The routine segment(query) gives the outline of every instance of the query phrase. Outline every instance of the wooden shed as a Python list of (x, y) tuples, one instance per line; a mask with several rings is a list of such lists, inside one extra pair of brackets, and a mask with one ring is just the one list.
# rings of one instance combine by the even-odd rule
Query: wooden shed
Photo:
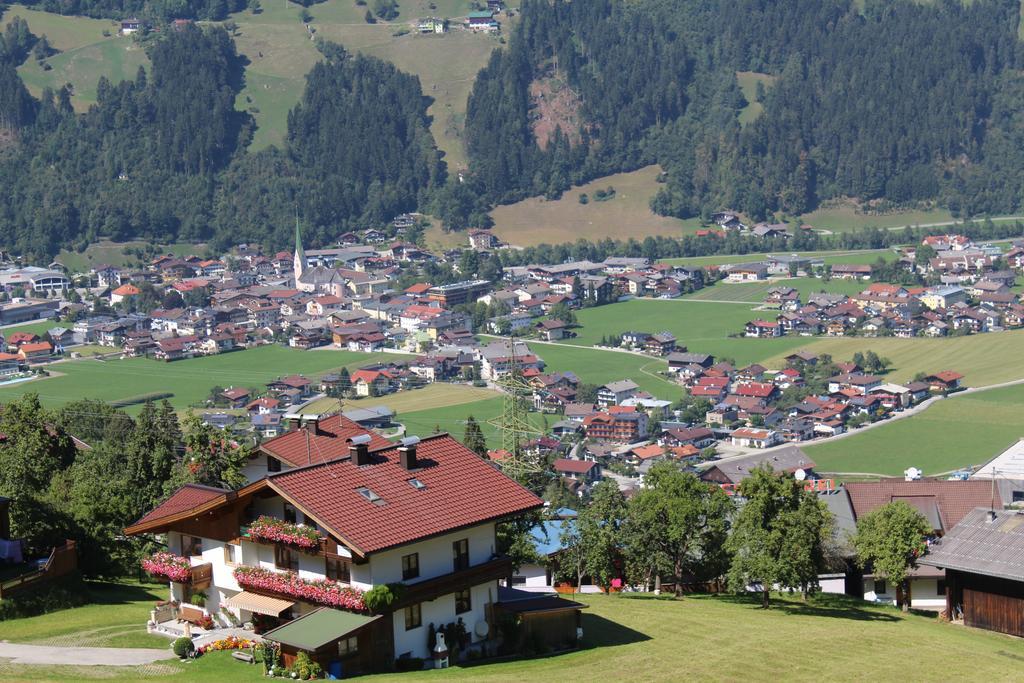
[(389, 667), (393, 662), (393, 648), (381, 648), (379, 640), (390, 633), (390, 619), (377, 615), (368, 615), (327, 608), (320, 608), (268, 632), (262, 637), (280, 644), (283, 663), (287, 668), (292, 666), (299, 652), (305, 652), (328, 672), (338, 677), (345, 677)]
[(532, 592), (508, 588), (499, 588), (499, 601), (495, 605), (498, 617), (514, 619), (519, 627), (519, 642), (513, 646), (516, 651), (521, 651), (525, 643), (541, 643), (550, 651), (555, 652), (578, 648), (582, 629), (581, 612), (585, 605), (553, 594)]
[(966, 625), (1024, 637), (1024, 512), (978, 508), (969, 513), (944, 537), (932, 544), (928, 553), (918, 563), (946, 569), (946, 611), (952, 620), (962, 619)]

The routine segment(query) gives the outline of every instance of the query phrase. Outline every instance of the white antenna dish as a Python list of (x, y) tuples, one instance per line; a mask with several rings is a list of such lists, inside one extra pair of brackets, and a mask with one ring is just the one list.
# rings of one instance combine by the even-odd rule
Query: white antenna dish
[(921, 479), (922, 472), (919, 468), (911, 467), (905, 470), (905, 480), (908, 481), (918, 480)]
[(797, 481), (804, 481), (807, 477), (807, 472), (803, 469), (798, 469), (794, 472), (794, 476)]

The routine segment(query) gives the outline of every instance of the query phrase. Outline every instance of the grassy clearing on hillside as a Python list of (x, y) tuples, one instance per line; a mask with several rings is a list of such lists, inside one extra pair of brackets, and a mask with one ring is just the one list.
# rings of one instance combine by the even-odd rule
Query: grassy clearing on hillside
[[(501, 46), (497, 36), (474, 34), (454, 28), (444, 35), (418, 35), (414, 27), (418, 19), (427, 16), (450, 17), (465, 16), (470, 10), (469, 3), (461, 0), (401, 0), (399, 17), (392, 21), (367, 24), (364, 19), (366, 6), (358, 6), (349, 0), (330, 0), (309, 8), (316, 36), (337, 42), (353, 52), (358, 51), (392, 62), (400, 69), (419, 76), (425, 96), (434, 99), (427, 113), (432, 117), (431, 130), (451, 169), (466, 166), (461, 136), (467, 98), (476, 74), (485, 64), (492, 50)], [(246, 70), (246, 85), (235, 106), (252, 111), (258, 125), (253, 145), (257, 149), (283, 142), (287, 126), (287, 112), (298, 102), (305, 85), (305, 75), (321, 57), (299, 17), (301, 7), (288, 3), (266, 3), (258, 16), (246, 11), (230, 17), (239, 27), (235, 38), (239, 52), (250, 60)], [(407, 35), (393, 35), (403, 30), (408, 31)]]
[(926, 475), (934, 475), (966, 467), (982, 465), (1024, 435), (1024, 386), (1011, 386), (941, 400), (921, 413), (850, 437), (810, 446), (805, 449), (817, 464), (817, 471), (867, 473), (900, 476), (906, 468), (913, 466), (922, 469)]
[[(312, 378), (344, 366), (353, 368), (399, 357), (394, 354), (367, 354), (355, 352), (329, 350), (308, 352), (295, 350), (275, 345), (270, 345), (226, 354), (167, 363), (143, 358), (107, 361), (87, 360), (69, 361), (50, 366), (51, 371), (60, 375), (0, 388), (0, 404), (28, 392), (38, 393), (43, 404), (52, 408), (77, 399), (90, 398), (112, 401), (158, 392), (170, 392), (175, 395), (168, 401), (180, 411), (204, 399), (213, 386), (235, 386), (259, 388), (277, 377), (292, 374), (302, 374)], [(137, 412), (142, 406), (127, 407), (127, 412)]]
[[(807, 339), (795, 338), (764, 339), (730, 338), (730, 334), (741, 333), (746, 322), (756, 318), (775, 317), (772, 311), (754, 311), (752, 305), (711, 303), (681, 300), (636, 300), (579, 311), (577, 317), (582, 328), (577, 330), (578, 335), (570, 344), (589, 346), (599, 342), (604, 335), (616, 335), (628, 330), (644, 331), (653, 333), (665, 330), (672, 332), (680, 345), (685, 345), (690, 351), (713, 354), (717, 357), (728, 357), (743, 365), (761, 361), (777, 354), (784, 355), (796, 347), (807, 344)], [(543, 350), (541, 355), (548, 360)]]
[(32, 33), (40, 36), (45, 34), (52, 45), (61, 52), (46, 60), (53, 69), (45, 72), (32, 56), (17, 70), (32, 94), (39, 96), (44, 88), (56, 89), (67, 83), (73, 86), (72, 104), (81, 112), (96, 101), (96, 86), (100, 77), (105, 76), (115, 83), (124, 79), (133, 79), (139, 66), (148, 66), (148, 60), (143, 50), (130, 39), (118, 36), (118, 24), (112, 21), (59, 15), (30, 9), (20, 5), (13, 5), (0, 19), (0, 25), (5, 25), (17, 15), (26, 20)]
[(738, 118), (741, 125), (745, 126), (759, 117), (763, 111), (763, 105), (756, 100), (757, 84), (761, 83), (767, 89), (773, 85), (777, 77), (767, 74), (749, 71), (743, 72), (736, 72), (737, 81), (748, 104), (741, 111)]
[[(60, 251), (55, 260), (63, 265), (72, 273), (86, 272), (93, 267), (105, 264), (121, 267), (137, 265), (137, 258), (126, 253), (127, 249), (147, 246), (150, 242), (140, 241), (124, 242), (120, 243), (104, 240), (89, 245), (83, 252), (71, 251), (65, 248)], [(206, 245), (201, 243), (197, 244), (187, 243), (175, 243), (166, 245), (159, 245), (160, 252), (172, 254), (180, 257), (194, 254), (203, 255), (206, 251)]]
[[(759, 680), (820, 681), (824, 677), (834, 680), (891, 680), (895, 670), (910, 672), (913, 680), (1014, 681), (1019, 659), (1024, 657), (1024, 642), (990, 632), (942, 624), (933, 615), (904, 614), (894, 608), (875, 605), (843, 596), (819, 595), (804, 604), (798, 598), (774, 596), (772, 609), (762, 611), (752, 597), (694, 595), (681, 600), (647, 595), (586, 595), (574, 597), (588, 605), (582, 614), (583, 648), (575, 653), (412, 673), (390, 674), (367, 677), (370, 681), (537, 681), (588, 680), (612, 677), (617, 680)], [(262, 678), (258, 668), (232, 660), (228, 652), (215, 652), (185, 664), (170, 660), (146, 667), (60, 667), (0, 664), (0, 673), (9, 680), (95, 677), (152, 680), (223, 680), (256, 681)], [(743, 643), (743, 647), (724, 647), (723, 643)], [(139, 624), (147, 617), (140, 606)]]
[[(686, 230), (694, 230), (700, 225), (698, 220), (687, 221), (655, 215), (648, 204), (660, 187), (656, 180), (661, 168), (652, 165), (636, 171), (607, 176), (570, 189), (557, 200), (549, 201), (539, 197), (530, 198), (513, 204), (496, 207), (491, 214), (495, 223), (494, 232), (505, 241), (520, 246), (573, 242), (580, 238), (596, 241), (608, 237), (615, 239), (642, 238), (649, 235), (679, 236)], [(615, 196), (610, 200), (599, 202), (594, 200), (595, 192), (610, 186), (615, 189)], [(587, 205), (580, 204), (579, 195), (585, 192), (591, 200)]]
[[(892, 361), (893, 367), (887, 378), (896, 381), (910, 380), (918, 372), (930, 373), (950, 368), (964, 375), (963, 383), (968, 386), (979, 387), (1024, 378), (1024, 331), (1008, 331), (942, 339), (850, 338), (796, 338), (797, 347), (817, 354), (828, 353), (838, 360), (848, 360), (857, 351), (872, 350)], [(782, 367), (784, 352), (767, 360), (767, 365), (774, 367)]]
[(943, 223), (955, 220), (949, 212), (943, 209), (903, 211), (879, 215), (860, 214), (852, 206), (846, 205), (832, 208), (823, 208), (801, 216), (801, 221), (818, 229), (840, 232), (850, 231), (867, 227), (892, 228), (901, 228), (908, 225), (923, 225), (935, 223)]

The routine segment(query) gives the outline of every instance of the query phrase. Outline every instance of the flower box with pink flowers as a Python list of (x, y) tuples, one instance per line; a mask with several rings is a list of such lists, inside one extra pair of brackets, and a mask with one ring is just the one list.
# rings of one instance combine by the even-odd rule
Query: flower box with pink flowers
[(191, 583), (192, 575), (191, 563), (188, 558), (183, 557), (164, 552), (159, 552), (141, 561), (142, 569), (155, 576), (164, 578), (170, 581), (180, 583)]
[(309, 580), (300, 578), (295, 571), (281, 572), (256, 567), (240, 566), (235, 569), (233, 574), (240, 587), (245, 590), (253, 590), (276, 594), (316, 604), (348, 610), (361, 612), (366, 610), (361, 591), (328, 579)]
[(249, 538), (256, 541), (287, 544), (309, 552), (314, 552), (318, 550), (324, 537), (315, 528), (288, 522), (268, 516), (261, 516), (248, 526), (246, 532)]

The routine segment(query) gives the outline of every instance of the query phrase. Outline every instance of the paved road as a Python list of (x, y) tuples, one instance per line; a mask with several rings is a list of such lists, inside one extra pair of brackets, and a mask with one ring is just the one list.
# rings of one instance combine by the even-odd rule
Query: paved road
[(70, 665), (140, 666), (161, 660), (175, 658), (170, 648), (117, 648), (95, 647), (62, 647), (0, 642), (0, 659), (10, 659), (13, 664)]

